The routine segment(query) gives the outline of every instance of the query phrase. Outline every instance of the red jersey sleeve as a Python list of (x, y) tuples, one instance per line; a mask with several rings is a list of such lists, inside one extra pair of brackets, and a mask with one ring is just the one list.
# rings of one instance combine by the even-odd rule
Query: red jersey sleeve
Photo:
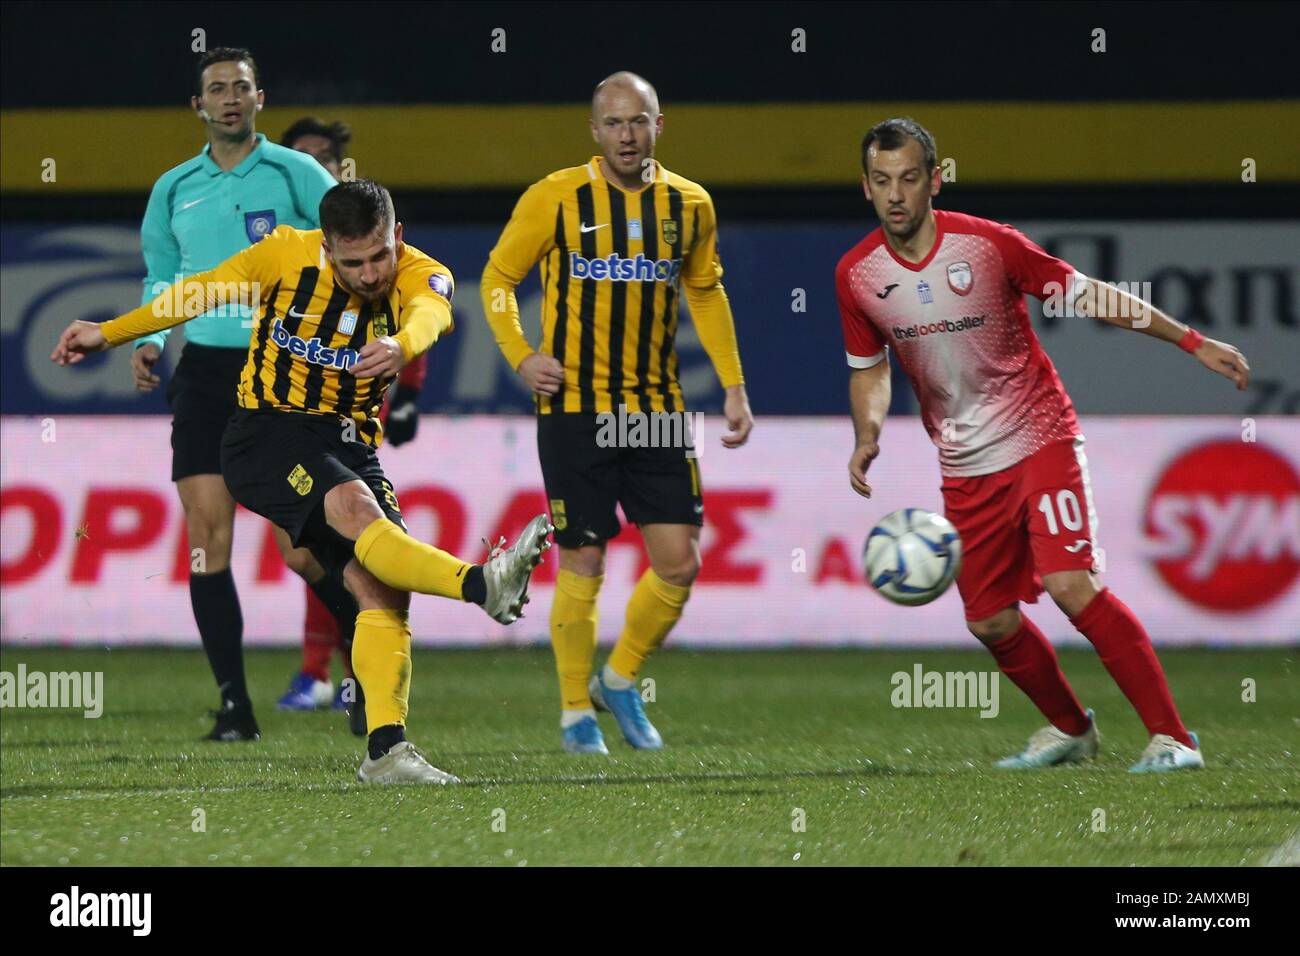
[(854, 368), (868, 368), (877, 364), (885, 358), (885, 341), (861, 308), (852, 287), (852, 267), (858, 260), (846, 256), (838, 265), (836, 271), (836, 293), (845, 343), (847, 363)]
[(997, 246), (1003, 258), (1009, 281), (1017, 291), (1042, 299), (1065, 294), (1072, 298), (1077, 294), (1076, 285), (1087, 278), (1069, 264), (1051, 255), (1015, 228), (1001, 223), (989, 223), (990, 237)]
[(406, 386), (418, 389), (422, 388), (426, 376), (428, 363), (428, 352), (419, 355), (399, 371), (398, 382), (399, 386)]

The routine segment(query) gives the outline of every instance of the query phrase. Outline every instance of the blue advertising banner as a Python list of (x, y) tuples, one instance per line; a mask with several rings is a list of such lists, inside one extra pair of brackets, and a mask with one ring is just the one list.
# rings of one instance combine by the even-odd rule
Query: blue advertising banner
[[(163, 389), (140, 395), (133, 387), (127, 348), (91, 357), (74, 370), (58, 369), (47, 358), (60, 331), (73, 319), (102, 321), (139, 304), (143, 267), (136, 224), (109, 225), (5, 226), (0, 230), (3, 288), (0, 408), (7, 414), (95, 413), (99, 414), (166, 413)], [(721, 247), (727, 292), (733, 307), (749, 394), (756, 414), (846, 414), (847, 370), (833, 288), (833, 271), (839, 256), (861, 238), (862, 230), (852, 226), (735, 225), (723, 226)], [(409, 226), (406, 239), (452, 268), (457, 281), (455, 333), (434, 347), (421, 403), (423, 411), (455, 414), (527, 412), (533, 408), (526, 388), (501, 357), (483, 315), (478, 286), (481, 269), (500, 231), (496, 226), (430, 227)], [(682, 321), (677, 340), (683, 389), (696, 410), (720, 412), (723, 393), (690, 322)], [(535, 271), (518, 290), (526, 333), (534, 343), (539, 337), (540, 288)], [(179, 357), (183, 329), (172, 335), (165, 358), (167, 376)], [(910, 410), (912, 395), (904, 382), (895, 387), (895, 412)]]

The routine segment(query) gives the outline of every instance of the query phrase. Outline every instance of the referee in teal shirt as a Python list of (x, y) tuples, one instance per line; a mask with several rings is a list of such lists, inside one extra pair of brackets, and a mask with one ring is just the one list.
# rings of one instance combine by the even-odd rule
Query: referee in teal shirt
[[(208, 144), (198, 155), (163, 174), (153, 188), (140, 232), (147, 271), (142, 301), (148, 301), (183, 276), (210, 269), (283, 224), (304, 229), (319, 228), (319, 202), (335, 181), (311, 156), (271, 143), (254, 128), (264, 100), (254, 60), (248, 50), (219, 47), (201, 57), (192, 107), (208, 132)], [(235, 504), (220, 473), (220, 442), (225, 425), (235, 411), (238, 381), (246, 360), (252, 328), (252, 310), (234, 307), (206, 314), (187, 323), (185, 348), (165, 392), (172, 411), (172, 473), (185, 513), (191, 557), (190, 595), (194, 616), (222, 699), (210, 739), (228, 741), (260, 737), (245, 682), (242, 652), (242, 614), (230, 566)], [(307, 552), (291, 549), (286, 536), (276, 535), (288, 564), (311, 584), (328, 607), (351, 626), (355, 619), (355, 600), (339, 584), (331, 582)], [(137, 388), (148, 392), (160, 383), (154, 370), (165, 343), (166, 332), (139, 340), (131, 360)]]

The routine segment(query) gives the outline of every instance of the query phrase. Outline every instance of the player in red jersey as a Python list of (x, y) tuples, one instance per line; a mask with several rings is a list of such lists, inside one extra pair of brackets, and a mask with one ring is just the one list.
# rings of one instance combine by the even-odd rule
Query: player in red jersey
[(854, 491), (870, 498), (865, 472), (879, 453), (879, 436), (890, 401), (888, 345), (916, 390), (925, 428), (939, 450), (945, 511), (963, 541), (963, 565), (957, 581), (970, 631), (989, 648), (1002, 672), (1029, 697), (1049, 721), (1019, 754), (998, 762), (1003, 767), (1036, 767), (1091, 759), (1099, 747), (1092, 710), (1084, 711), (1064, 677), (1050, 642), (1018, 607), (1046, 591), (1090, 643), (1151, 734), (1151, 742), (1131, 771), (1146, 772), (1205, 766), (1197, 738), (1183, 726), (1149, 637), (1135, 614), (1096, 577), (1096, 527), (1083, 440), (1070, 399), (1031, 327), (1023, 296), (1030, 293), (1066, 314), (1085, 315), (1177, 345), (1244, 390), (1250, 372), (1245, 358), (1233, 346), (1204, 337), (1139, 299), (1079, 272), (1006, 225), (931, 207), (941, 183), (934, 138), (911, 119), (890, 119), (875, 126), (862, 141), (863, 189), (882, 225), (839, 260), (835, 285), (850, 368), (850, 403), (857, 441), (848, 466)]

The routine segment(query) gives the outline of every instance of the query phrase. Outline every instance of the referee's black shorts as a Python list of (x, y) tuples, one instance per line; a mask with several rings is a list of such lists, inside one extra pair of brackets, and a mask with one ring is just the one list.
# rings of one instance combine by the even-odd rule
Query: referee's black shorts
[(343, 569), (354, 556), (353, 543), (327, 525), (323, 501), (327, 492), (341, 483), (361, 479), (370, 488), (385, 516), (405, 530), (397, 497), (380, 464), (375, 449), (359, 440), (345, 440), (342, 417), (278, 411), (238, 409), (226, 428), (221, 447), (221, 472), (235, 501), (287, 531), (295, 547), (307, 547), (329, 574), (341, 580)]
[(178, 365), (166, 387), (166, 397), (173, 414), (171, 441), (173, 453), (171, 478), (173, 482), (195, 475), (221, 473), (220, 456), (222, 436), (227, 423), (237, 409), (237, 389), (241, 373), (248, 356), (248, 349), (204, 346), (190, 342), (184, 346)]
[(703, 500), (697, 459), (689, 439), (664, 447), (620, 447), (605, 440), (610, 433), (594, 413), (551, 413), (537, 415), (537, 446), (557, 544), (568, 549), (599, 543), (616, 536), (622, 530), (615, 507), (620, 504), (628, 521), (638, 526), (655, 523), (703, 525)]

